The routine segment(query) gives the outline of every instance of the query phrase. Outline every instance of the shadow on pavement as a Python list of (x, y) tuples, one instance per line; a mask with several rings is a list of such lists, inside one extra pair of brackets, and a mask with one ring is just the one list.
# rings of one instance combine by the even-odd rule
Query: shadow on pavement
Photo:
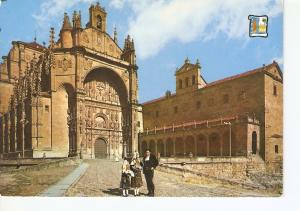
[(108, 195), (122, 196), (122, 190), (119, 188), (109, 188), (111, 189), (103, 190), (103, 193), (110, 194)]
[[(111, 195), (118, 196), (122, 196), (122, 189), (118, 188), (109, 188), (111, 189), (103, 190), (103, 194), (104, 193)], [(129, 190), (129, 195), (131, 196), (135, 195), (134, 194), (133, 190)], [(148, 196), (148, 195), (144, 193), (140, 193), (140, 196), (144, 197), (147, 196)]]

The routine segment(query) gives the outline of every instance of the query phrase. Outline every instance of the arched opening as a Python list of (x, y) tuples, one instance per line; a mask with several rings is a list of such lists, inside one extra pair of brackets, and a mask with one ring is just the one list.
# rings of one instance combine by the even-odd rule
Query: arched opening
[(103, 115), (98, 115), (100, 114), (96, 115), (95, 122), (95, 126), (98, 128), (106, 128), (106, 123), (107, 125), (106, 120)]
[(94, 144), (94, 152), (95, 158), (106, 158), (108, 154), (107, 151), (107, 145), (104, 139), (100, 138), (98, 140), (97, 138)]
[(227, 131), (223, 134), (223, 147), (222, 145), (223, 152), (223, 156), (229, 156), (230, 154), (230, 137), (231, 139), (231, 155), (236, 155), (236, 151), (239, 147), (237, 143), (236, 142), (235, 134), (232, 131), (230, 136), (230, 132), (229, 130)]
[(196, 81), (196, 78), (194, 74), (192, 77), (192, 85), (195, 85)]
[(131, 124), (130, 123), (130, 118), (128, 108), (128, 94), (126, 86), (122, 78), (114, 71), (108, 68), (97, 68), (90, 71), (86, 76), (83, 84), (86, 96), (86, 101), (84, 101), (85, 106), (86, 128), (85, 127), (86, 136), (90, 139), (94, 139), (93, 134), (98, 133), (107, 134), (108, 129), (112, 135), (107, 135), (106, 140), (108, 146), (113, 147), (113, 150), (108, 151), (108, 153), (121, 152), (124, 154), (124, 149), (127, 153), (131, 153), (131, 148), (132, 144), (129, 138)]
[(189, 78), (187, 76), (185, 79), (185, 87), (188, 87), (189, 85)]
[[(59, 125), (59, 129), (54, 129), (52, 133), (52, 138), (53, 146), (54, 150), (58, 152), (62, 156), (66, 157), (67, 156), (73, 156), (76, 151), (77, 146), (76, 145), (76, 118), (75, 105), (76, 103), (74, 97), (74, 90), (71, 84), (67, 84), (60, 85), (55, 93), (53, 93), (52, 100), (53, 98), (52, 105), (53, 109), (52, 116), (52, 125)], [(39, 128), (34, 126), (35, 134), (39, 134)]]
[(199, 134), (201, 135), (198, 135), (197, 140), (197, 156), (206, 156), (207, 154), (207, 142), (206, 138), (203, 134)]
[(169, 138), (168, 140), (167, 138), (166, 145), (166, 155), (167, 157), (171, 157), (173, 154), (174, 153), (173, 150), (174, 149), (173, 140)]
[(212, 133), (209, 137), (209, 155), (212, 156), (220, 156), (221, 154), (221, 141), (219, 135), (216, 133)]
[(181, 79), (179, 79), (179, 89), (182, 89), (183, 85), (181, 84), (183, 84)]
[(188, 154), (192, 153), (192, 155), (195, 155), (195, 146), (194, 137), (192, 136), (188, 136), (186, 139), (185, 143), (186, 145), (186, 151), (185, 149), (186, 155), (190, 155)]
[(153, 154), (156, 154), (156, 150), (154, 149), (156, 149), (155, 142), (154, 140), (151, 140), (149, 146), (150, 149)]
[(97, 28), (101, 30), (102, 30), (102, 19), (100, 15), (98, 15), (97, 18)]
[(276, 96), (277, 96), (277, 86), (275, 85), (273, 85), (273, 95)]
[(186, 155), (184, 153), (184, 142), (182, 138), (180, 137), (178, 138), (176, 138), (175, 145), (175, 155), (178, 156), (182, 156)]
[(141, 153), (144, 153), (148, 147), (147, 144), (147, 142), (146, 141), (142, 141), (141, 149)]
[(164, 144), (163, 140), (159, 139), (161, 140), (158, 140), (157, 145), (157, 153), (160, 153), (160, 156), (163, 157), (165, 153)]
[(257, 152), (257, 134), (255, 130), (252, 134), (252, 154), (256, 154)]

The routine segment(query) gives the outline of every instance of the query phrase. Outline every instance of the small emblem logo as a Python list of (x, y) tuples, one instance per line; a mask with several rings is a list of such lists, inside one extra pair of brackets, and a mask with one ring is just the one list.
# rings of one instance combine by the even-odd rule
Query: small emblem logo
[(265, 37), (265, 39), (268, 35), (268, 17), (267, 15), (257, 16), (253, 15), (249, 15), (248, 17), (249, 21), (249, 36), (252, 37)]

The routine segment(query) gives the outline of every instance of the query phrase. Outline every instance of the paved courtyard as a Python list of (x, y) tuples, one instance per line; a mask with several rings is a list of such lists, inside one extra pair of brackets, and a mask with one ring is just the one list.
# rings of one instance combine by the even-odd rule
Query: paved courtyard
[[(155, 171), (155, 177), (154, 181), (156, 186), (156, 196), (174, 197), (178, 197), (182, 196), (189, 197), (225, 196), (278, 196), (278, 195), (262, 191), (248, 190), (240, 187), (218, 184), (210, 184), (203, 182), (190, 181), (180, 176), (176, 176), (171, 174)], [(65, 196), (121, 196), (121, 189), (120, 191), (119, 186), (121, 171), (121, 162), (117, 162), (109, 160), (102, 160), (96, 159), (94, 160), (84, 160), (85, 163), (89, 164), (89, 166), (83, 175), (76, 183), (71, 186), (65, 194)], [(147, 193), (146, 183), (143, 179), (144, 185), (141, 189), (142, 196)]]

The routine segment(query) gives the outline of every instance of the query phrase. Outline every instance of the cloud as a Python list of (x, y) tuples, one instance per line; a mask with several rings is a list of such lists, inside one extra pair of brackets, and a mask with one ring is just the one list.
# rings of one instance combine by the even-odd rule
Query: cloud
[(183, 43), (191, 42), (199, 38), (206, 41), (216, 38), (220, 34), (224, 34), (230, 39), (248, 39), (248, 14), (261, 15), (268, 15), (272, 18), (282, 13), (282, 0), (253, 0), (249, 1), (241, 0), (212, 0), (208, 1), (200, 0), (118, 0), (112, 0), (110, 6), (115, 8), (120, 9), (126, 5), (133, 11), (133, 15), (129, 18), (129, 28), (128, 33), (134, 37), (137, 51), (139, 56), (143, 59), (154, 56), (169, 43), (175, 41), (179, 41)]
[(97, 1), (95, 0), (50, 0), (42, 3), (40, 7), (40, 11), (39, 14), (34, 14), (33, 16), (36, 20), (39, 27), (44, 28), (49, 28), (51, 19), (54, 17), (62, 16), (65, 11), (81, 3), (92, 3)]
[(114, 8), (119, 9), (123, 8), (125, 1), (123, 0), (111, 0), (109, 6), (113, 7)]

